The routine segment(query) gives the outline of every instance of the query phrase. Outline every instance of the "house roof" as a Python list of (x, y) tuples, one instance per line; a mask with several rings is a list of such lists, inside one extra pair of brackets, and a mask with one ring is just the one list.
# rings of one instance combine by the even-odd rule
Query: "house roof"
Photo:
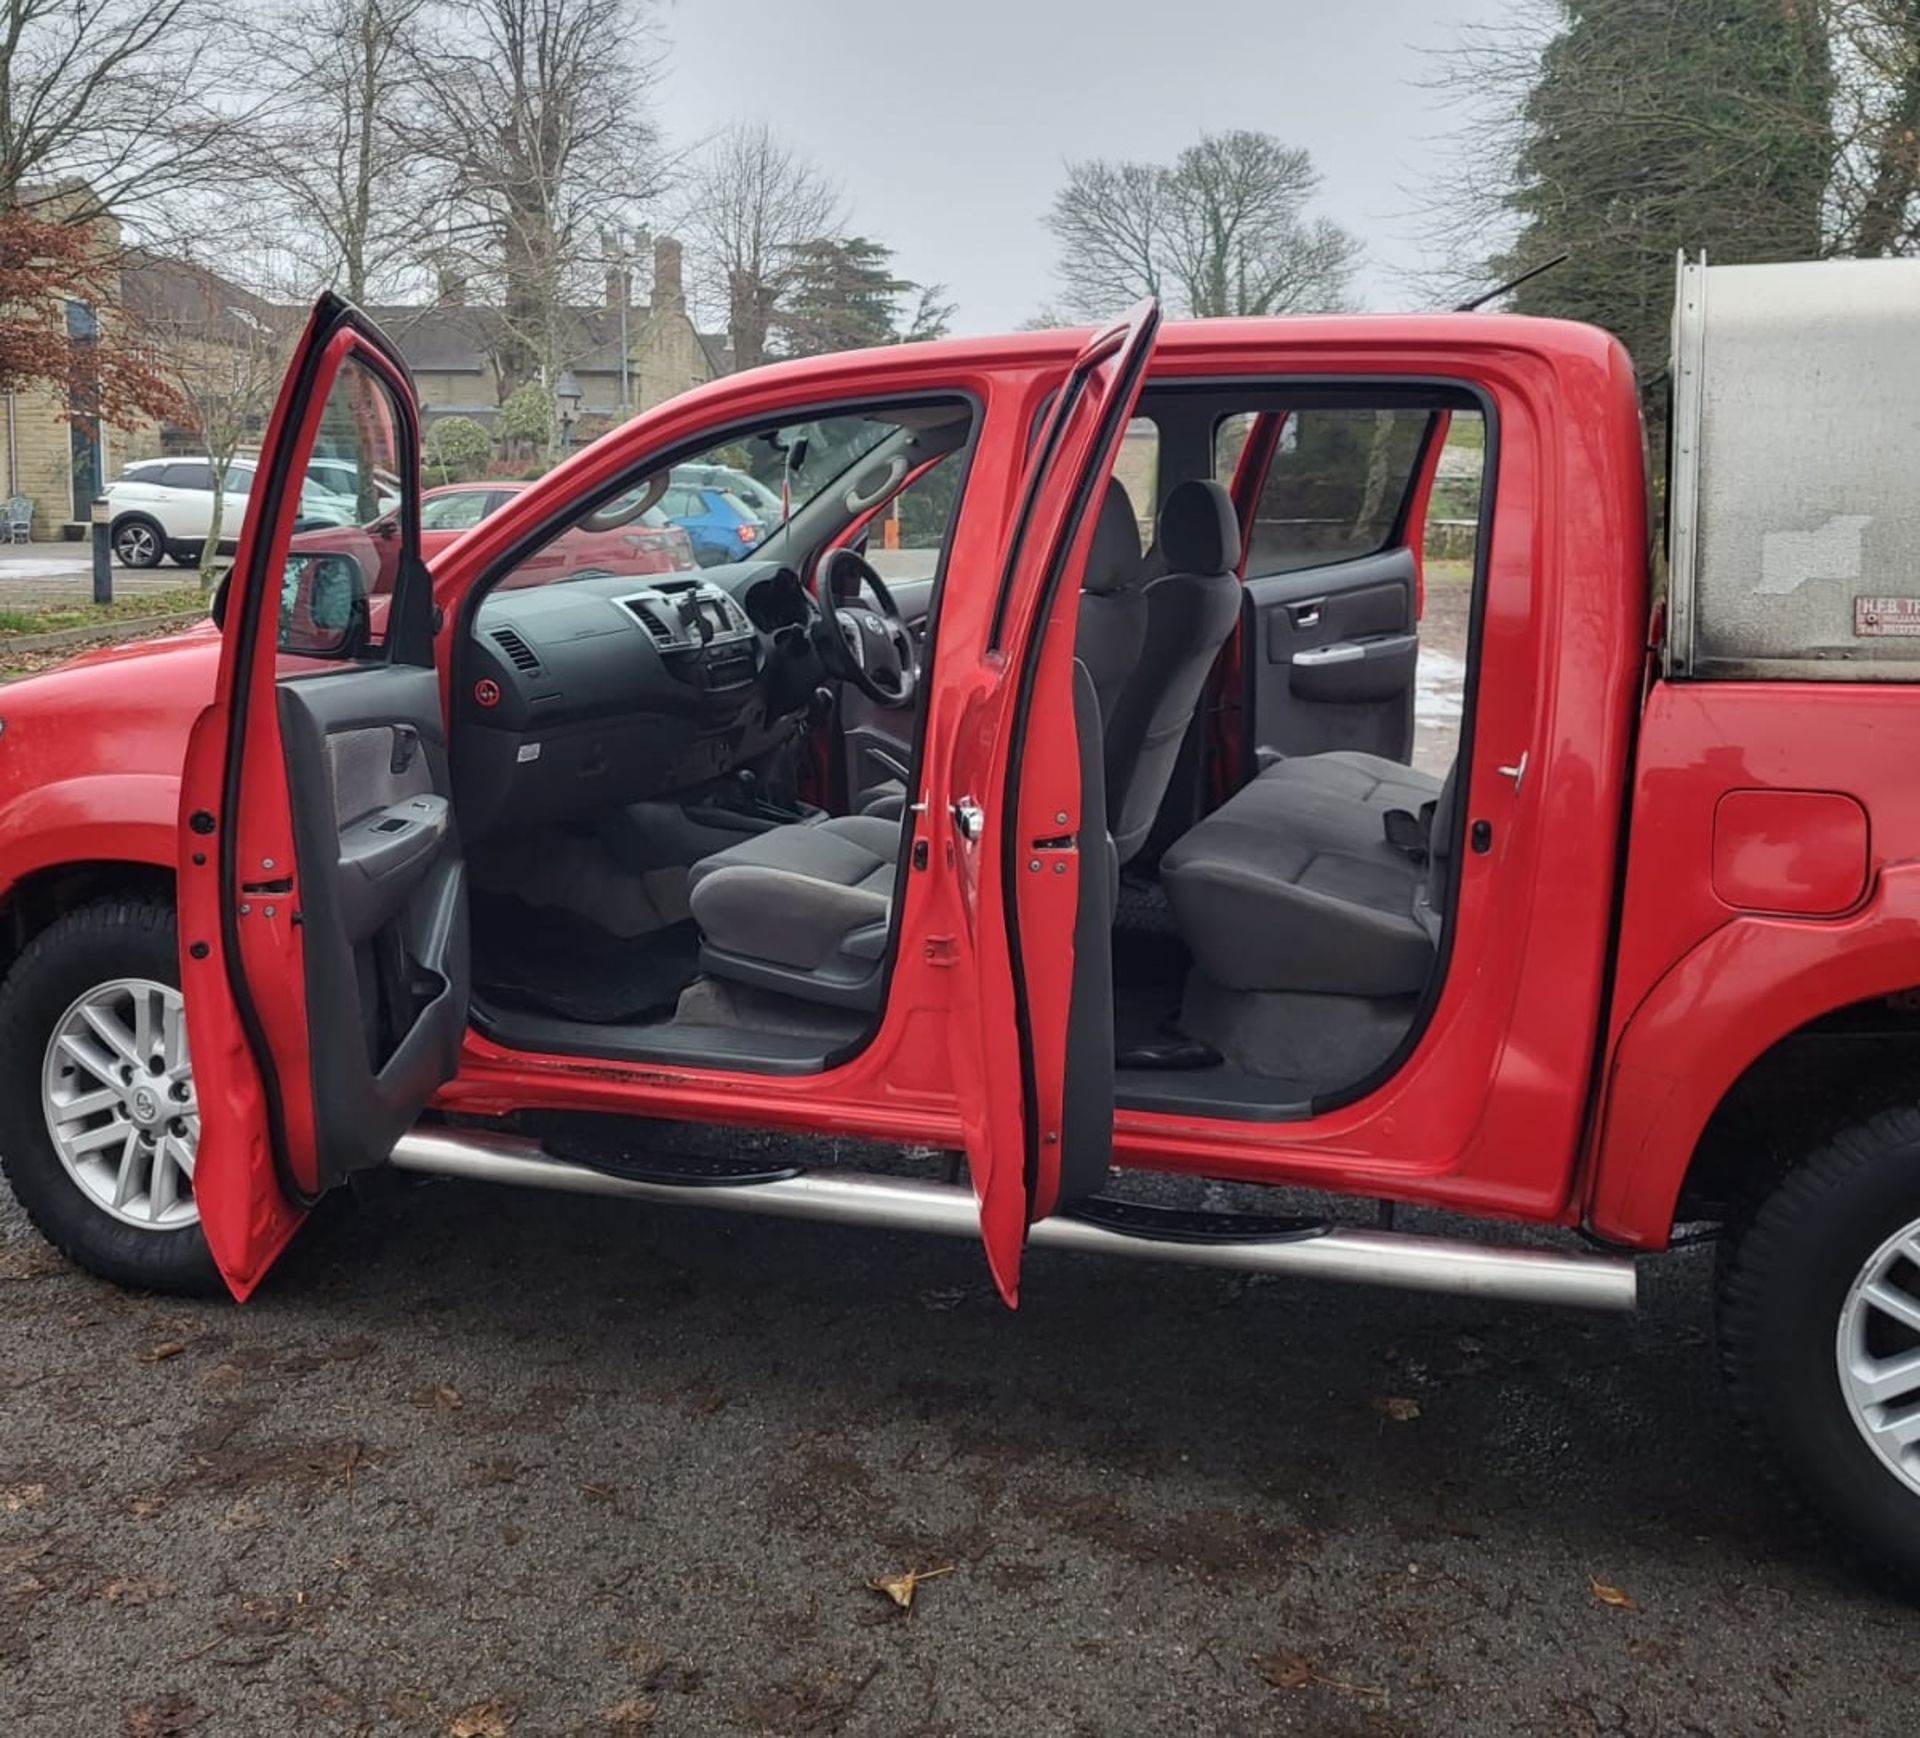
[(136, 251), (122, 265), (121, 291), (122, 305), (137, 323), (153, 331), (179, 330), (214, 341), (240, 344), (286, 331), (298, 317), (293, 310), (271, 302), (207, 268), (192, 263)]
[[(378, 305), (365, 310), (387, 332), (411, 368), (423, 372), (484, 374), (493, 356), (506, 346), (510, 333), (503, 311), (496, 307), (464, 303)], [(560, 365), (581, 373), (614, 374), (620, 369), (621, 318), (617, 307), (595, 306), (562, 308), (559, 323)], [(715, 374), (725, 372), (725, 338), (695, 333)], [(627, 310), (629, 342), (638, 336), (653, 316), (652, 308), (642, 303)]]

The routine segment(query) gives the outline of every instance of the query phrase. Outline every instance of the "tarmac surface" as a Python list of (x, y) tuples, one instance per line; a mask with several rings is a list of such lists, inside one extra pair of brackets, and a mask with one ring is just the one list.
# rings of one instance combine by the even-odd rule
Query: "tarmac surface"
[[(248, 1307), (126, 1295), (65, 1268), (10, 1206), (0, 1211), (0, 1731), (18, 1738), (256, 1734), (1060, 1734), (1913, 1733), (1920, 1704), (1920, 1615), (1849, 1577), (1765, 1490), (1722, 1407), (1710, 1339), (1708, 1251), (1647, 1263), (1641, 1313), (1603, 1317), (1035, 1253), (1018, 1313), (1003, 1310), (969, 1244), (425, 1181), (321, 1212)], [(919, 1574), (909, 1611), (869, 1584)]]

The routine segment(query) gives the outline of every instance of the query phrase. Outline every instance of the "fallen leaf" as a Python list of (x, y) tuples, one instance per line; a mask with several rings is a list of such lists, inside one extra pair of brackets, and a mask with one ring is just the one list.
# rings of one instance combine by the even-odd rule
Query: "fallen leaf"
[(925, 1571), (908, 1571), (897, 1576), (873, 1578), (865, 1584), (872, 1590), (887, 1595), (901, 1610), (910, 1610), (919, 1584), (926, 1580), (953, 1573), (953, 1565)]
[(1590, 1578), (1590, 1586), (1593, 1597), (1599, 1602), (1611, 1607), (1632, 1611), (1638, 1609), (1635, 1601), (1626, 1593), (1618, 1588), (1601, 1582), (1595, 1578)]
[(167, 1497), (160, 1495), (142, 1495), (130, 1499), (127, 1506), (129, 1514), (134, 1518), (143, 1520), (155, 1518), (167, 1508)]
[(518, 1703), (507, 1697), (496, 1697), (472, 1705), (455, 1714), (447, 1729), (451, 1738), (509, 1738), (518, 1709)]
[(139, 1354), (139, 1361), (147, 1363), (155, 1363), (168, 1360), (180, 1355), (187, 1350), (187, 1342), (179, 1340), (168, 1340), (156, 1344)]
[(205, 1720), (206, 1715), (191, 1695), (183, 1691), (169, 1691), (151, 1700), (129, 1708), (122, 1721), (122, 1738), (180, 1738)]
[(1272, 1654), (1256, 1657), (1253, 1663), (1265, 1681), (1273, 1687), (1286, 1690), (1299, 1690), (1315, 1682), (1317, 1674), (1313, 1663), (1309, 1657), (1289, 1650), (1278, 1650)]
[(101, 1597), (109, 1604), (141, 1605), (172, 1592), (172, 1585), (161, 1579), (144, 1580), (136, 1578), (116, 1577), (105, 1584), (101, 1590)]
[(448, 1411), (457, 1409), (463, 1404), (458, 1390), (449, 1384), (437, 1383), (417, 1389), (411, 1396), (412, 1402), (417, 1407), (439, 1411)]
[(1384, 1697), (1387, 1693), (1385, 1689), (1330, 1677), (1321, 1672), (1312, 1657), (1292, 1650), (1280, 1649), (1269, 1655), (1255, 1657), (1253, 1663), (1265, 1681), (1276, 1689), (1293, 1690), (1316, 1686), (1339, 1693), (1367, 1697)]
[(0, 1506), (8, 1512), (18, 1512), (23, 1509), (37, 1507), (44, 1501), (48, 1489), (43, 1482), (30, 1482), (11, 1485), (0, 1490)]
[(1419, 1418), (1423, 1414), (1420, 1402), (1410, 1397), (1394, 1396), (1381, 1396), (1372, 1400), (1373, 1408), (1384, 1417), (1396, 1423), (1407, 1423)]
[(602, 1727), (616, 1738), (632, 1738), (651, 1729), (657, 1712), (657, 1704), (642, 1698), (628, 1698), (598, 1712), (595, 1718)]
[(222, 1531), (239, 1532), (256, 1530), (266, 1525), (268, 1517), (260, 1505), (249, 1499), (243, 1498), (236, 1501), (226, 1512), (221, 1523)]
[(1672, 1661), (1675, 1651), (1671, 1646), (1648, 1638), (1637, 1638), (1630, 1642), (1628, 1651), (1632, 1657), (1654, 1666), (1665, 1666)]

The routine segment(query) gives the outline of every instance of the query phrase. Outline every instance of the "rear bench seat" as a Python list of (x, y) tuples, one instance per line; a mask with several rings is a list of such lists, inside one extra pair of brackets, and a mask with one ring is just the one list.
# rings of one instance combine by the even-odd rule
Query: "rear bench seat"
[[(1443, 782), (1370, 756), (1331, 754), (1285, 760), (1269, 769), (1177, 841), (1161, 860), (1161, 881), (1198, 969), (1216, 985), (1231, 990), (1304, 992), (1375, 998), (1415, 995), (1424, 987), (1433, 962), (1449, 840), (1453, 775)], [(1425, 803), (1435, 803), (1430, 863), (1425, 866), (1387, 840), (1383, 815), (1394, 807), (1416, 814)]]

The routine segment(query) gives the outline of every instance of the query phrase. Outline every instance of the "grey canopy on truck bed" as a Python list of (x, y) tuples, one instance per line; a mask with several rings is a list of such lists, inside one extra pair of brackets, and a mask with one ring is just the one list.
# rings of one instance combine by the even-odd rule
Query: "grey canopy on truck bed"
[(1920, 261), (1876, 259), (1720, 267), (1680, 261), (1673, 326), (1667, 672), (1678, 677), (1909, 681), (1920, 679), (1920, 490), (1913, 479), (1920, 452)]

